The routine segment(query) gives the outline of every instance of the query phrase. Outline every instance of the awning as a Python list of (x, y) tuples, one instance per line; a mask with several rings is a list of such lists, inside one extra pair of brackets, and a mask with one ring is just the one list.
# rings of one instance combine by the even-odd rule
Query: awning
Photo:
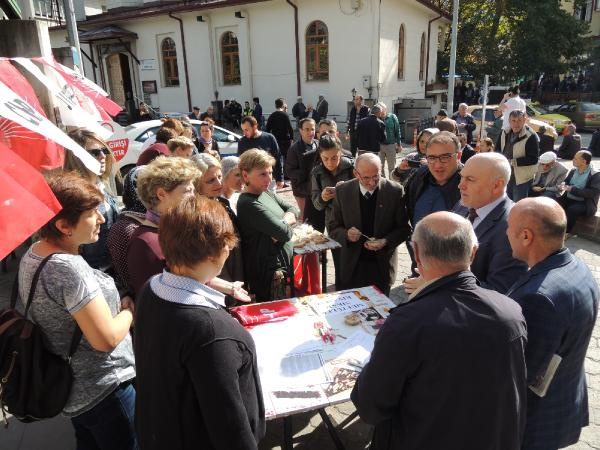
[(92, 43), (98, 41), (111, 39), (126, 40), (131, 40), (138, 39), (138, 35), (135, 33), (114, 25), (106, 26), (87, 31), (79, 32), (79, 38), (80, 42), (87, 43)]

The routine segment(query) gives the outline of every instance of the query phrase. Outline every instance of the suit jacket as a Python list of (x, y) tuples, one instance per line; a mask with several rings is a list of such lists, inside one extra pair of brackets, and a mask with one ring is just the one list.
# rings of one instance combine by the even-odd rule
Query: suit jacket
[(540, 179), (542, 175), (542, 171), (541, 166), (536, 173), (533, 182), (532, 186), (539, 186), (544, 187), (546, 191), (555, 193), (555, 195), (558, 195), (558, 185), (564, 181), (568, 171), (561, 163), (555, 162), (554, 166), (549, 171), (543, 184), (540, 184)]
[[(475, 231), (479, 244), (479, 248), (471, 265), (471, 270), (476, 276), (484, 287), (495, 290), (501, 293), (506, 293), (515, 280), (526, 273), (528, 265), (512, 257), (512, 250), (506, 234), (508, 215), (514, 203), (507, 197), (476, 226)], [(466, 217), (468, 212), (462, 205), (459, 212)]]
[(317, 103), (316, 108), (318, 115), (321, 120), (327, 118), (328, 110), (328, 104), (327, 100), (323, 99), (323, 100)]
[(569, 160), (573, 158), (577, 152), (581, 150), (581, 136), (577, 134), (572, 134), (563, 137), (563, 141), (557, 151), (557, 155), (561, 158)]
[(467, 271), (447, 275), (427, 286), (410, 301), (393, 309), (377, 335), (374, 348), (369, 361), (360, 374), (350, 397), (364, 421), (375, 426), (371, 449), (434, 450), (519, 450), (525, 420), (526, 372), (524, 353), (526, 338), (525, 321), (518, 304), (503, 295), (480, 287), (472, 273)]
[(523, 449), (552, 449), (565, 447), (578, 441), (581, 427), (588, 425), (588, 401), (584, 360), (596, 319), (600, 292), (593, 276), (586, 265), (565, 248), (535, 265), (510, 288), (508, 295), (520, 303), (527, 323), (528, 341), (526, 348), (527, 375), (528, 383), (532, 383), (539, 375), (544, 373), (552, 356), (557, 353), (562, 359), (545, 397), (541, 398), (529, 390), (527, 402), (527, 421)]
[(387, 139), (385, 123), (375, 116), (370, 114), (369, 116), (358, 121), (356, 129), (357, 135), (357, 141), (358, 149), (374, 152), (379, 152), (381, 144), (385, 144)]
[(348, 123), (348, 132), (352, 134), (355, 132), (356, 125), (357, 121), (366, 117), (369, 115), (369, 109), (367, 106), (363, 105), (357, 115), (357, 111), (355, 106), (352, 107), (350, 111)]
[[(404, 189), (399, 183), (380, 178), (377, 197), (377, 208), (374, 220), (374, 238), (387, 238), (387, 246), (377, 252), (377, 259), (379, 267), (387, 284), (395, 279), (395, 271), (396, 249), (410, 234), (405, 205)], [(333, 211), (326, 225), (330, 236), (342, 245), (340, 261), (342, 261), (339, 276), (342, 285), (347, 283), (352, 275), (359, 258), (365, 239), (363, 238), (356, 242), (348, 242), (346, 232), (348, 228), (355, 227), (362, 231), (362, 223), (359, 199), (360, 191), (358, 179), (354, 179), (336, 187), (336, 196), (333, 202)]]

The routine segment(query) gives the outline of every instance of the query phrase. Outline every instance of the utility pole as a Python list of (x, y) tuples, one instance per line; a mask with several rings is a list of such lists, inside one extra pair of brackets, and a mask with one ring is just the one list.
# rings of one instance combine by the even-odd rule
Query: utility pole
[(76, 20), (73, 3), (73, 0), (63, 0), (63, 3), (69, 44), (71, 48), (74, 66), (78, 67), (81, 75), (84, 75), (83, 64), (81, 56), (81, 52), (77, 28)]
[(459, 6), (459, 0), (453, 0), (453, 13), (451, 37), (451, 45), (450, 62), (448, 78), (447, 108), (451, 116), (454, 111), (453, 102), (454, 104), (454, 93), (455, 81), (456, 63), (457, 41), (458, 22)]

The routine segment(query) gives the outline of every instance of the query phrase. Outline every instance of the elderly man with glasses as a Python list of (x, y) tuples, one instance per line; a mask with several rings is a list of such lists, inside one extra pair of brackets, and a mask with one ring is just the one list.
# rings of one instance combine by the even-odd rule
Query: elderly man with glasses
[(404, 190), (400, 184), (381, 178), (381, 162), (377, 154), (365, 153), (357, 157), (354, 171), (355, 179), (344, 183), (336, 187), (336, 193), (333, 203), (333, 212), (327, 223), (327, 228), (331, 237), (342, 245), (340, 258), (341, 262), (340, 273), (336, 274), (341, 289), (347, 289), (374, 285), (387, 295), (395, 279), (396, 261), (396, 248), (407, 239), (410, 229), (406, 212)]

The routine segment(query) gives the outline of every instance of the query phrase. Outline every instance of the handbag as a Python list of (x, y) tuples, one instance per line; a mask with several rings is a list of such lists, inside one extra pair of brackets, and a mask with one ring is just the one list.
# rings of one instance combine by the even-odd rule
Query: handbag
[(50, 254), (40, 263), (33, 277), (27, 302), (23, 315), (15, 308), (18, 294), (18, 272), (13, 287), (10, 308), (0, 310), (0, 407), (6, 428), (8, 425), (6, 413), (11, 414), (19, 420), (26, 423), (56, 416), (62, 411), (69, 397), (73, 380), (73, 375), (70, 363), (82, 337), (82, 333), (77, 323), (72, 337), (69, 352), (66, 358), (51, 352), (47, 349), (43, 332), (39, 326), (27, 318), (42, 269), (54, 254)]

